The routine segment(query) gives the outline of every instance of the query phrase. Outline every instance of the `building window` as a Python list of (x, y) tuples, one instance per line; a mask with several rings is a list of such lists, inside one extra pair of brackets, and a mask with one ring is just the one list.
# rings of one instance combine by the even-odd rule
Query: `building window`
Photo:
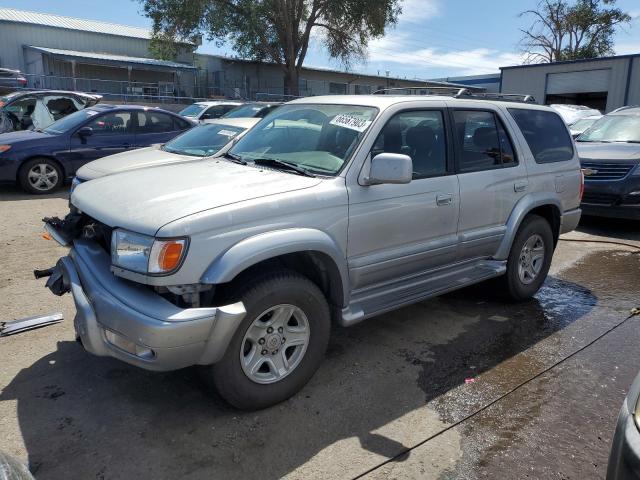
[(355, 88), (355, 94), (370, 94), (371, 92), (371, 86), (369, 85), (357, 85), (356, 83)]
[(308, 89), (308, 83), (307, 79), (301, 78), (299, 78), (298, 81), (298, 88), (300, 92), (306, 92)]
[(346, 94), (347, 92), (347, 84), (343, 83), (339, 83), (329, 82), (329, 93), (332, 94)]

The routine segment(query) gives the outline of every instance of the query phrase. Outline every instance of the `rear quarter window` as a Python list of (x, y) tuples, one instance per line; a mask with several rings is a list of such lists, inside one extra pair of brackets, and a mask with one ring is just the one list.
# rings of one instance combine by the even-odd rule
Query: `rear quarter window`
[(547, 163), (568, 161), (573, 158), (574, 153), (572, 140), (563, 121), (559, 115), (550, 111), (510, 108), (509, 111), (515, 120), (523, 135), (537, 163)]

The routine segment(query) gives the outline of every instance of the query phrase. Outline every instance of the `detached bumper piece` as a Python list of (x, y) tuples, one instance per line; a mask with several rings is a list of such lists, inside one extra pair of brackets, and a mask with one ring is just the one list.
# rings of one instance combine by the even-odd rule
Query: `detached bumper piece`
[(241, 303), (219, 307), (182, 309), (176, 306), (146, 286), (114, 276), (110, 271), (110, 257), (96, 242), (86, 240), (75, 240), (69, 255), (60, 259), (46, 284), (55, 295), (68, 290), (73, 294), (77, 312), (74, 322), (76, 333), (86, 351), (101, 356), (110, 356), (145, 369), (162, 371), (178, 369), (197, 364), (213, 364), (222, 357), (237, 327), (247, 313)]
[(0, 337), (13, 335), (36, 329), (50, 325), (56, 324), (62, 321), (63, 317), (62, 312), (48, 315), (31, 317), (14, 321), (0, 322)]

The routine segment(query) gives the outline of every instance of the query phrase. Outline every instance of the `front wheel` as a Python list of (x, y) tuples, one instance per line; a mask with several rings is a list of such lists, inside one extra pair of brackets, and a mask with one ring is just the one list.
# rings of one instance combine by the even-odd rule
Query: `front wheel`
[(265, 276), (245, 286), (239, 296), (248, 313), (238, 328), (221, 361), (210, 367), (210, 374), (217, 390), (226, 401), (237, 408), (249, 410), (264, 408), (287, 399), (303, 387), (319, 367), (327, 347), (330, 329), (330, 317), (328, 304), (320, 289), (305, 277), (289, 270)]
[(507, 271), (503, 279), (504, 292), (513, 300), (519, 301), (529, 299), (539, 290), (547, 276), (550, 266), (554, 249), (553, 236), (550, 225), (544, 218), (537, 215), (530, 215), (525, 218), (520, 227), (513, 242), (507, 263)]
[(19, 174), (18, 179), (23, 189), (28, 192), (34, 194), (45, 194), (53, 192), (62, 185), (64, 180), (62, 171), (59, 165), (54, 161), (48, 158), (35, 158), (26, 162), (21, 168)]

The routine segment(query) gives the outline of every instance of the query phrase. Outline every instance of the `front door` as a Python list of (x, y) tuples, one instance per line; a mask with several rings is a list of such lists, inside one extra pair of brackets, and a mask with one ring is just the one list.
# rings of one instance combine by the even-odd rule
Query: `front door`
[(468, 109), (460, 108), (451, 110), (456, 156), (456, 163), (460, 187), (459, 252), (458, 257), (459, 261), (490, 257), (496, 253), (506, 231), (506, 223), (517, 201), (528, 192), (526, 165), (516, 155), (511, 138), (498, 110), (486, 109)]
[(69, 157), (74, 172), (83, 165), (93, 160), (124, 151), (134, 147), (135, 138), (131, 124), (131, 113), (127, 111), (118, 111), (102, 114), (97, 114), (80, 128), (90, 127), (91, 131), (91, 136), (81, 136), (77, 131), (71, 135)]
[(366, 186), (354, 185), (348, 186), (349, 200), (348, 255), (351, 287), (356, 290), (395, 280), (401, 277), (426, 271), (452, 262), (455, 258), (459, 202), (458, 182), (448, 158), (445, 109), (421, 109), (402, 111), (393, 115), (380, 132), (370, 153), (372, 157), (382, 152), (408, 154), (413, 160), (413, 180), (407, 184), (389, 184)]

